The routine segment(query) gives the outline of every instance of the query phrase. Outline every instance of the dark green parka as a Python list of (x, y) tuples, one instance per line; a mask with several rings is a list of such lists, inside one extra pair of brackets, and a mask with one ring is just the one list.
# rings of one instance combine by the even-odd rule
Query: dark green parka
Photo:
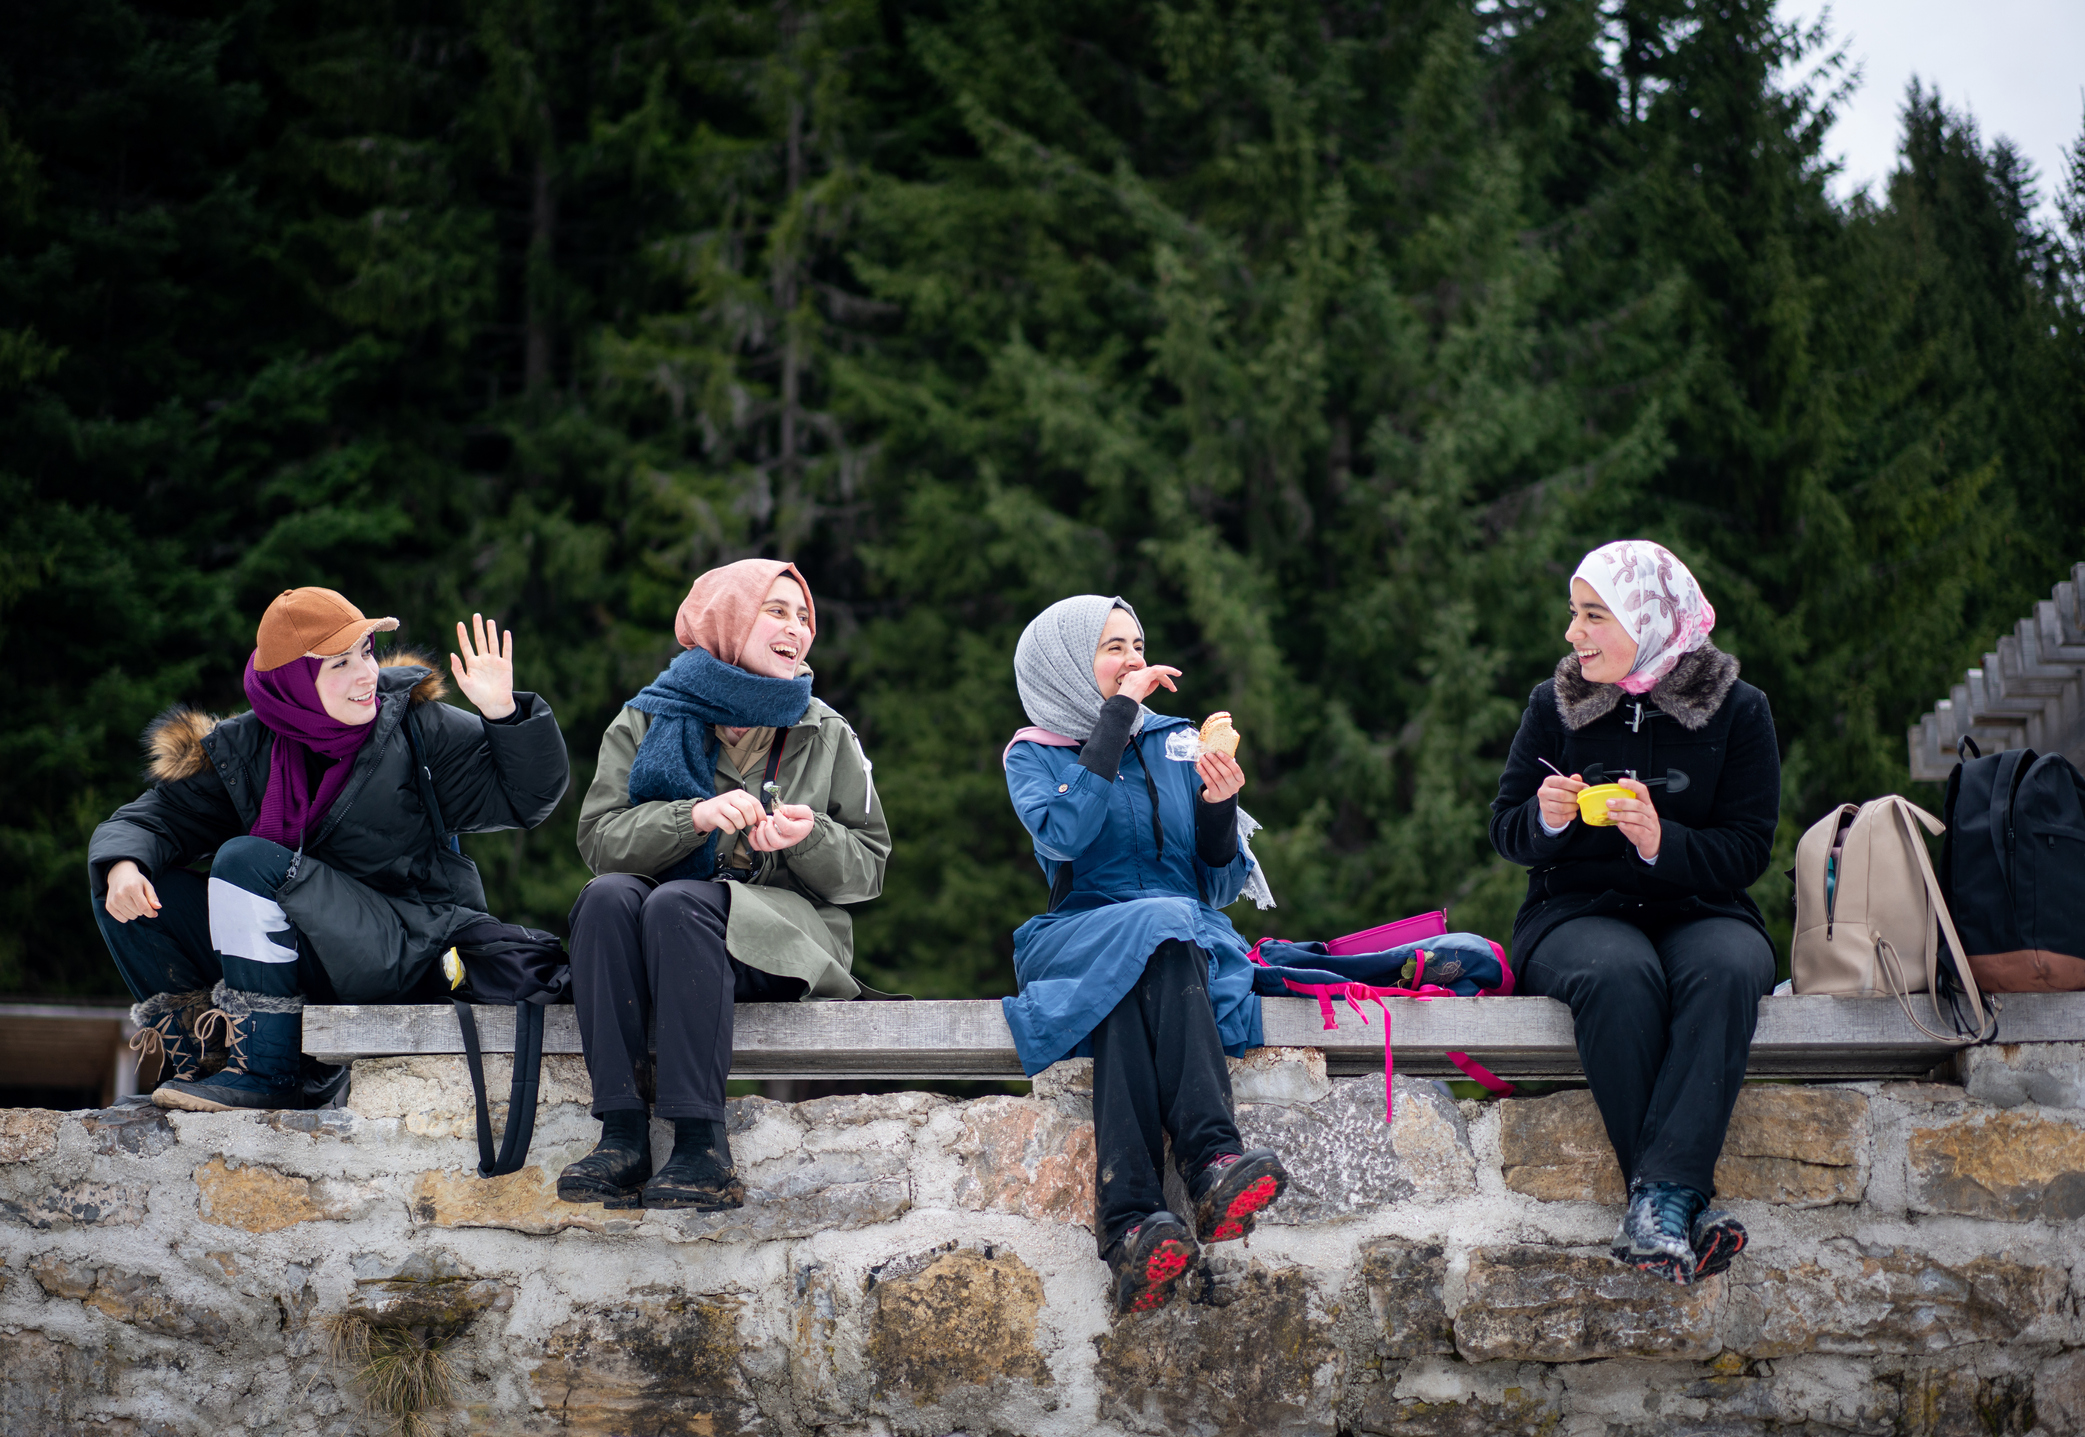
[[(551, 814), (569, 783), (569, 765), (562, 735), (548, 705), (537, 695), (516, 691), (514, 715), (497, 723), (435, 700), (447, 690), (443, 678), (416, 655), (394, 655), (379, 674), (380, 707), (371, 736), (358, 752), (348, 781), (276, 897), (288, 918), (311, 944), (341, 1002), (384, 1002), (409, 990), (483, 902), (454, 864), (435, 860), (436, 837), (415, 783), (402, 721), (411, 705), (446, 827), (467, 833), (536, 826)], [(204, 859), (226, 841), (250, 831), (265, 790), (275, 736), (251, 711), (225, 720), (181, 706), (161, 715), (147, 731), (155, 786), (99, 824), (90, 842), (89, 863), (95, 899), (105, 898), (108, 868), (124, 858), (136, 862), (148, 877)]]

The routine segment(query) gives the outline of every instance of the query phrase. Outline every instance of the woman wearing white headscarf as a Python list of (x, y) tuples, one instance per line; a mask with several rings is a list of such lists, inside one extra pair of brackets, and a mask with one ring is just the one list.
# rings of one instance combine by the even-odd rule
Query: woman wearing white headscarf
[(1167, 1137), (1194, 1203), (1196, 1228), (1203, 1242), (1242, 1238), (1288, 1177), (1272, 1150), (1244, 1151), (1232, 1117), (1226, 1057), (1261, 1043), (1260, 1011), (1243, 942), (1220, 908), (1252, 890), (1258, 879), (1236, 803), (1244, 775), (1231, 755), (1212, 752), (1191, 763), (1168, 757), (1167, 738), (1193, 732), (1186, 720), (1154, 714), (1142, 703), (1158, 686), (1172, 691), (1179, 669), (1146, 665), (1142, 632), (1132, 608), (1120, 598), (1084, 594), (1053, 605), (1030, 623), (1014, 660), (1019, 691), (1032, 726), (1017, 733), (1003, 755), (1009, 792), (1051, 886), (1051, 907), (1016, 931), (1014, 957), (1020, 993), (1003, 1003), (1025, 1071), (1032, 1076), (1065, 1056), (1092, 1055), (1096, 1151), (1096, 1232), (1118, 1312), (1142, 1311), (1163, 1304), (1194, 1258), (1197, 1233), (1166, 1209), (1161, 1174)]
[[(1632, 539), (1587, 554), (1570, 582), (1569, 652), (1531, 696), (1492, 806), (1491, 837), (1500, 855), (1531, 870), (1528, 894), (1514, 925), (1513, 952), (1521, 993), (1559, 997), (1573, 1009), (1580, 1058), (1629, 1189), (1629, 1205), (1612, 1249), (1616, 1259), (1683, 1283), (1724, 1270), (1746, 1239), (1730, 1214), (1709, 1207), (1716, 1163), (1745, 1071), (1759, 1000), (1774, 984), (1775, 955), (1747, 889), (1766, 870), (1778, 817), (1780, 778), (1776, 737), (1767, 698), (1738, 677), (1739, 663), (1708, 640), (1716, 615), (1685, 565), (1661, 545)], [(1610, 824), (1589, 824), (1576, 796), (1601, 781), (1627, 789), (1605, 807)]]

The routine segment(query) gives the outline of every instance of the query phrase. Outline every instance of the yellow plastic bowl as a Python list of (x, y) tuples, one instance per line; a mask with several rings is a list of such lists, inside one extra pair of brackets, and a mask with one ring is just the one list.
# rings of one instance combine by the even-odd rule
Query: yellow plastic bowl
[(1612, 798), (1632, 796), (1629, 790), (1617, 782), (1586, 787), (1576, 795), (1583, 820), (1591, 826), (1611, 826), (1613, 821), (1608, 814), (1607, 804)]

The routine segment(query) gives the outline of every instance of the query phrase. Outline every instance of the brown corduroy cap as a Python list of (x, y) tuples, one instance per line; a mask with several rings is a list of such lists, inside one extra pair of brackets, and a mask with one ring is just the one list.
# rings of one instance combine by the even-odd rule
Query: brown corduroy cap
[(308, 654), (330, 656), (346, 652), (372, 632), (398, 630), (400, 621), (394, 617), (369, 619), (342, 595), (327, 588), (303, 587), (284, 591), (268, 606), (256, 634), (255, 671), (270, 671)]

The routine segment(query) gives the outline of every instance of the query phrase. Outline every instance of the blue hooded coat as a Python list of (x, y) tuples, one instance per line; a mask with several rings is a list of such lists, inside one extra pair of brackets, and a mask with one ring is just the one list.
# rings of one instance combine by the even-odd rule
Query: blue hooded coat
[[(1260, 1001), (1254, 991), (1246, 945), (1220, 908), (1236, 900), (1253, 866), (1242, 848), (1228, 865), (1212, 869), (1197, 857), (1195, 814), (1203, 784), (1194, 764), (1165, 757), (1165, 735), (1188, 720), (1152, 715), (1127, 745), (1117, 780), (1110, 784), (1079, 763), (1079, 749), (1016, 741), (1006, 757), (1005, 773), (1015, 810), (1033, 837), (1036, 857), (1054, 892), (1061, 865), (1074, 867), (1070, 893), (1055, 909), (1027, 921), (1015, 934), (1014, 962), (1020, 993), (1001, 1001), (1025, 1072), (1032, 1076), (1065, 1057), (1090, 1055), (1090, 1034), (1134, 986), (1155, 948), (1172, 938), (1196, 944), (1209, 954), (1208, 987), (1220, 1038), (1233, 1057), (1263, 1042)], [(1147, 771), (1156, 790), (1163, 833), (1162, 854), (1154, 832)]]

